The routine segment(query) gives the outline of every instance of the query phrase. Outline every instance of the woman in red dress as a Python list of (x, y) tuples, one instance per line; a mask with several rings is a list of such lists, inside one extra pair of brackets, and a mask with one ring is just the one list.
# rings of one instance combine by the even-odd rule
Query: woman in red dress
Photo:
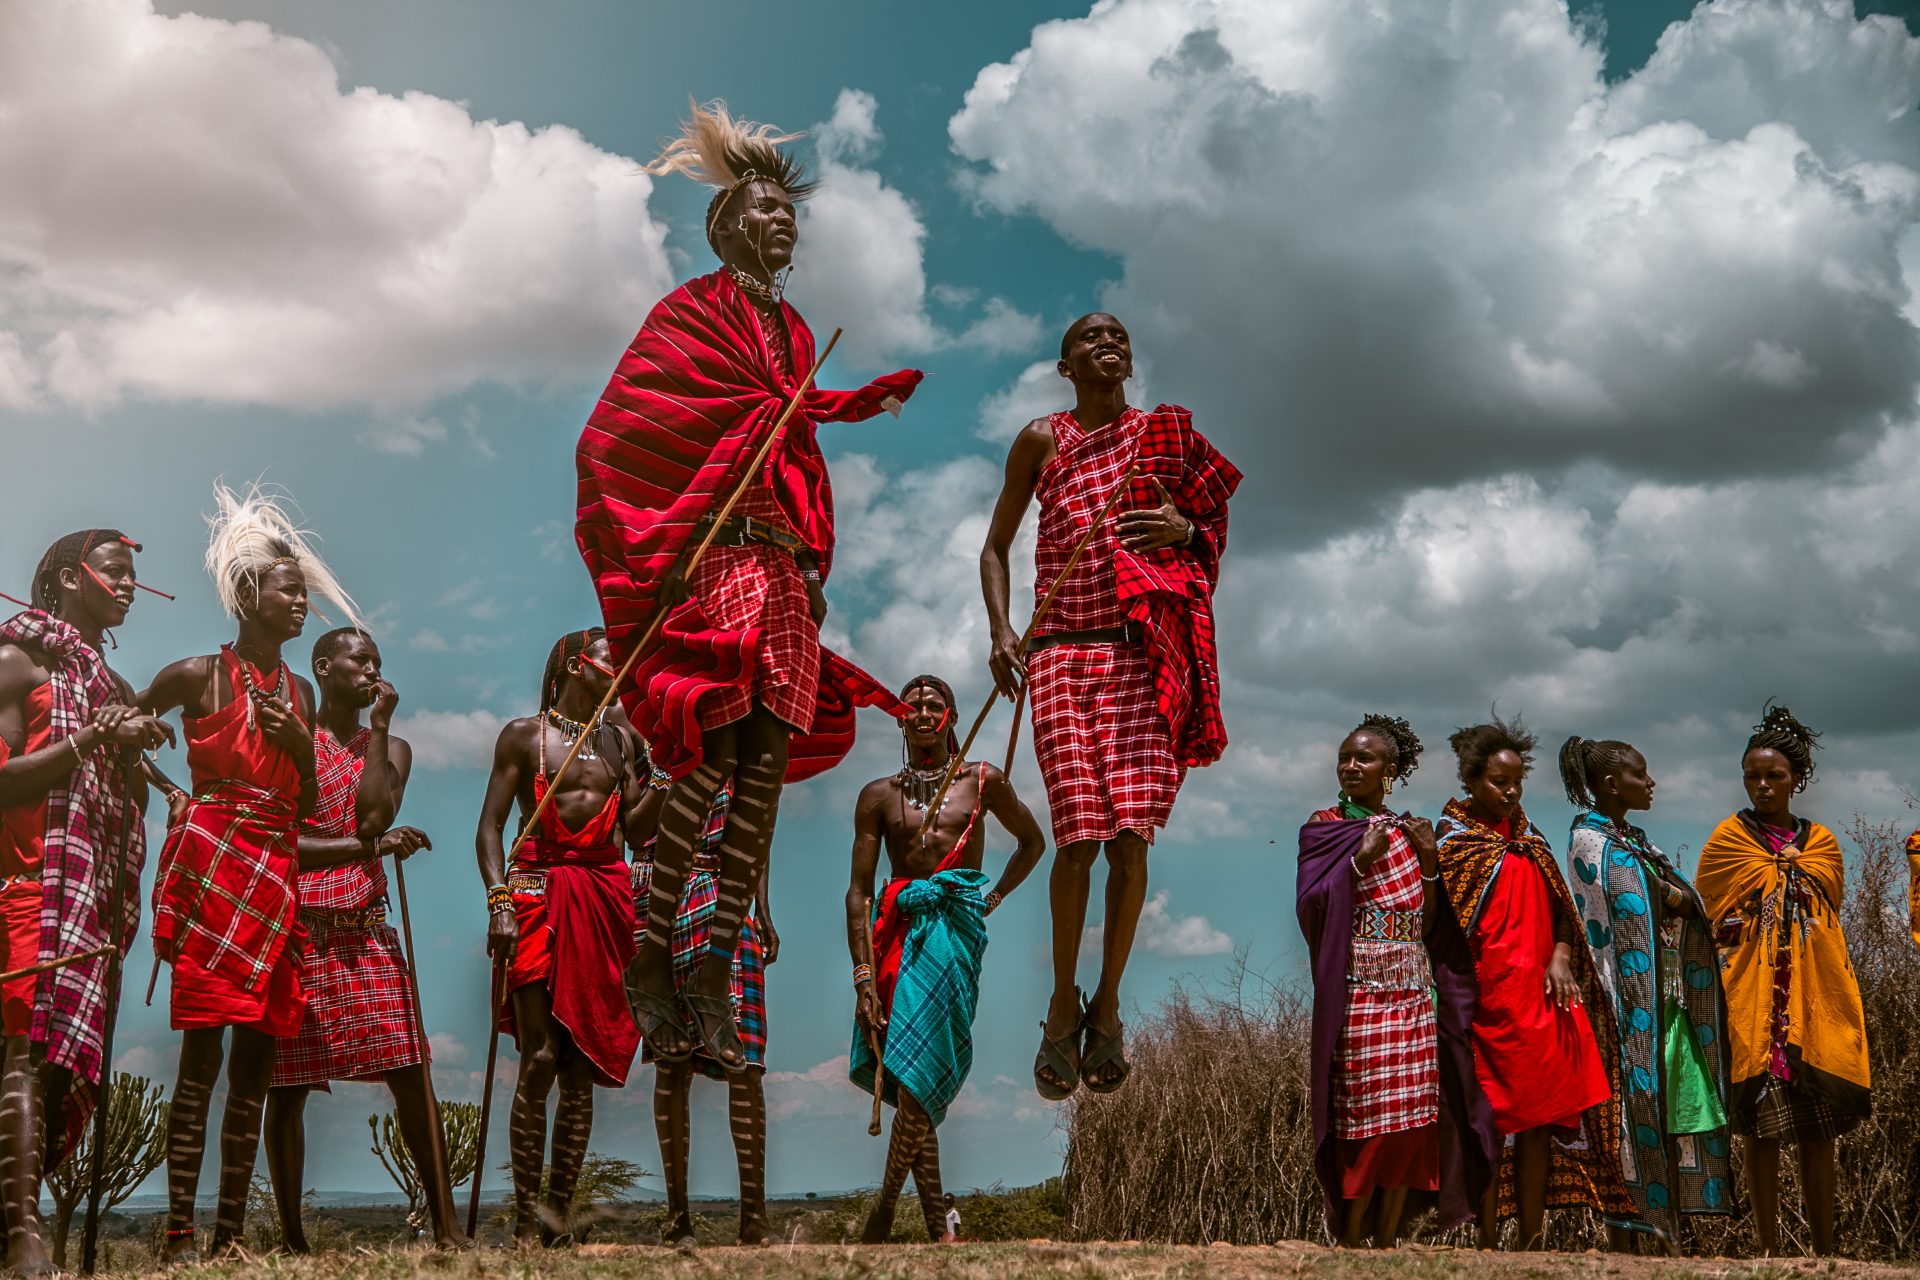
[(1586, 1205), (1604, 1213), (1629, 1214), (1632, 1207), (1620, 1178), (1616, 1151), (1618, 1045), (1611, 1008), (1598, 981), (1576, 907), (1548, 842), (1526, 817), (1520, 800), (1538, 740), (1519, 724), (1496, 719), (1451, 735), (1466, 796), (1449, 801), (1437, 826), (1439, 868), (1453, 910), (1471, 945), (1479, 992), (1473, 1024), (1475, 1072), (1505, 1144), (1479, 1220), (1481, 1247), (1495, 1247), (1501, 1218), (1518, 1214), (1522, 1249), (1542, 1247), (1545, 1209)]

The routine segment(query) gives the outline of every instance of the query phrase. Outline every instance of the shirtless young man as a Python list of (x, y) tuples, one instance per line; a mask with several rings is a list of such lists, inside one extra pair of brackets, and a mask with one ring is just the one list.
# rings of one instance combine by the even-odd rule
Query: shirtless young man
[[(862, 1238), (870, 1243), (889, 1239), (899, 1192), (912, 1172), (930, 1239), (941, 1240), (946, 1228), (935, 1133), (971, 1066), (971, 1031), (986, 940), (985, 917), (1026, 878), (1045, 851), (1046, 837), (998, 767), (962, 762), (923, 841), (919, 838), (927, 810), (958, 748), (953, 733), (954, 697), (946, 682), (924, 674), (910, 682), (900, 695), (910, 710), (902, 723), (907, 759), (900, 771), (865, 785), (856, 805), (851, 883), (846, 900), (848, 946), (854, 963), (855, 1023), (849, 1078), (871, 1093), (877, 1056), (884, 1065), (883, 1097), (896, 1105), (884, 1178)], [(984, 894), (982, 812), (989, 813), (1017, 840), (1017, 848), (994, 888)], [(881, 849), (887, 852), (891, 876), (875, 900), (874, 879)], [(912, 949), (905, 946), (910, 927), (916, 935)]]
[[(640, 810), (647, 797), (644, 752), (632, 729), (594, 714), (612, 678), (604, 631), (597, 628), (562, 635), (551, 651), (542, 681), (540, 714), (511, 721), (500, 733), (477, 834), (477, 856), (489, 908), (488, 952), (506, 966), (501, 1027), (516, 1036), (521, 1066), (511, 1111), (510, 1138), (517, 1243), (568, 1244), (568, 1211), (590, 1138), (595, 1086), (623, 1087), (641, 1040), (626, 1001), (622, 972), (635, 953), (630, 873), (622, 851), (632, 832), (652, 829)], [(551, 784), (557, 791), (536, 829), (507, 864), (504, 830), (517, 801), (522, 821), (534, 811)], [(558, 1083), (545, 1202), (540, 1197), (547, 1142), (548, 1098)], [(551, 782), (575, 740), (587, 739), (565, 776)]]

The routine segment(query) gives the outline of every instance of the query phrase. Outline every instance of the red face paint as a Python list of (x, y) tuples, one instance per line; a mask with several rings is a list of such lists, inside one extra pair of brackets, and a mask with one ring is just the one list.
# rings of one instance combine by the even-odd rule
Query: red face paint
[(579, 656), (581, 661), (606, 675), (610, 678), (617, 678), (617, 673), (613, 668), (594, 659), (587, 653), (583, 651)]

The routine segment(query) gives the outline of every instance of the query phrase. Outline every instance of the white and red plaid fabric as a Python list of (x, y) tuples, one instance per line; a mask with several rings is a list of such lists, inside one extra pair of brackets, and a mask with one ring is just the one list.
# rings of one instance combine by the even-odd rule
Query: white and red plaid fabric
[[(742, 657), (751, 674), (743, 681), (710, 689), (695, 708), (701, 729), (711, 729), (746, 717), (756, 700), (803, 734), (812, 728), (818, 703), (821, 666), (821, 648), (806, 589), (792, 554), (764, 544), (733, 548), (715, 544), (701, 560), (690, 583), (708, 621), (718, 631), (741, 633)], [(756, 484), (747, 488), (733, 514), (784, 525), (786, 521), (764, 486)]]
[[(1389, 851), (1361, 877), (1355, 887), (1354, 936), (1348, 974), (1346, 1017), (1342, 1025), (1333, 1072), (1333, 1131), (1343, 1139), (1356, 1140), (1436, 1124), (1439, 1103), (1438, 1032), (1426, 946), (1417, 934), (1411, 942), (1374, 937), (1362, 922), (1375, 913), (1420, 913), (1425, 899), (1418, 855), (1399, 826), (1389, 826)], [(1314, 814), (1314, 821), (1336, 821), (1345, 816), (1337, 809)]]
[[(305, 833), (329, 839), (353, 836), (357, 830), (356, 801), (371, 730), (363, 726), (347, 743), (341, 743), (322, 727), (314, 732), (317, 795), (314, 815), (303, 823)], [(383, 859), (369, 858), (299, 874), (297, 896), (302, 910), (356, 911), (384, 903), (388, 892)]]
[[(124, 955), (138, 929), (140, 879), (146, 852), (144, 825), (137, 819), (127, 823), (127, 780), (113, 751), (96, 751), (47, 795), (38, 958), (44, 961), (101, 947), (110, 940), (110, 905), (104, 910), (116, 861), (124, 870), (116, 941)], [(37, 984), (29, 1038), (44, 1047), (47, 1061), (71, 1071), (81, 1084), (69, 1106), (69, 1135), (53, 1135), (56, 1161), (89, 1111), (102, 1075), (101, 1058), (107, 1011), (107, 959), (103, 956), (42, 975)], [(117, 688), (101, 657), (71, 625), (43, 611), (31, 608), (0, 626), (0, 643), (35, 645), (57, 661), (50, 683), (50, 743), (62, 742), (90, 722), (95, 709), (116, 700)]]
[[(1070, 412), (1055, 413), (1050, 419), (1056, 451), (1035, 484), (1041, 507), (1036, 552), (1035, 607), (1064, 570), (1074, 548), (1132, 466), (1141, 470), (1057, 593), (1038, 630), (1041, 635), (1142, 624), (1144, 644), (1059, 645), (1040, 650), (1029, 659), (1036, 753), (1045, 781), (1056, 844), (1109, 839), (1129, 829), (1150, 839), (1168, 820), (1187, 766), (1210, 763), (1226, 745), (1219, 703), (1210, 595), (1226, 540), (1227, 504), (1240, 474), (1195, 431), (1185, 410), (1163, 405), (1150, 414), (1131, 407), (1105, 428), (1087, 433)], [(1157, 504), (1156, 478), (1195, 526), (1193, 545), (1136, 555), (1122, 548), (1114, 527), (1121, 511)]]
[(319, 917), (302, 914), (307, 936), (302, 953), (301, 981), (309, 1003), (299, 1034), (279, 1041), (272, 1081), (274, 1085), (321, 1085), (330, 1080), (362, 1080), (430, 1060), (420, 1040), (413, 1013), (411, 982), (400, 941), (392, 925), (384, 923), (334, 925)]
[(248, 991), (260, 991), (291, 939), (295, 916), (296, 809), (287, 793), (225, 778), (191, 799), (181, 822), (169, 830), (156, 890), (154, 935), (156, 950), (164, 958), (189, 957), (207, 971), (223, 974)]
[(1174, 758), (1171, 736), (1155, 705), (1151, 665), (1142, 645), (1057, 645), (1028, 658), (1035, 751), (1046, 787), (1055, 846), (1088, 840), (1109, 840), (1130, 829), (1150, 841), (1167, 822), (1185, 772)]
[[(411, 979), (397, 932), (386, 922), (344, 923), (321, 913), (379, 912), (386, 899), (387, 885), (383, 859), (369, 858), (299, 875), (298, 896), (305, 939), (301, 954), (301, 980), (309, 1002), (299, 1034), (279, 1042), (272, 1084), (324, 1086), (327, 1081), (369, 1079), (427, 1060), (413, 1014)], [(364, 727), (343, 745), (324, 728), (315, 729), (317, 798), (314, 815), (302, 825), (307, 833), (322, 837), (349, 837), (357, 831), (357, 792), (372, 731)]]

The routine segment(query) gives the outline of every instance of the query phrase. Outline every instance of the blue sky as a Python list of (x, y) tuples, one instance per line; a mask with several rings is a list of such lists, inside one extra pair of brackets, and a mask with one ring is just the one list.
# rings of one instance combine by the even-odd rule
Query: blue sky
[[(831, 638), (891, 683), (928, 668), (982, 697), (984, 631), (972, 564), (1011, 431), (1061, 400), (1047, 355), (1073, 315), (1112, 306), (1134, 327), (1144, 400), (1178, 400), (1246, 471), (1221, 598), (1230, 754), (1192, 780), (1154, 860), (1156, 900), (1127, 998), (1150, 1008), (1173, 981), (1218, 981), (1238, 949), (1276, 981), (1304, 979), (1290, 904), (1293, 827), (1330, 794), (1332, 745), (1364, 710), (1408, 713), (1432, 747), (1408, 803), (1433, 813), (1448, 794), (1444, 735), (1498, 702), (1557, 742), (1568, 732), (1632, 738), (1666, 783), (1654, 835), (1680, 848), (1739, 803), (1737, 747), (1769, 695), (1830, 733), (1813, 817), (1901, 820), (1917, 717), (1883, 691), (1912, 681), (1920, 524), (1899, 481), (1920, 457), (1912, 280), (1920, 270), (1920, 45), (1899, 26), (1813, 2), (1556, 6), (1541, 0), (1269, 5), (1253, 0), (971, 5), (962, 17), (873, 4), (197, 4), (194, 19), (132, 0), (88, 0), (0, 17), (0, 429), (11, 496), (0, 530), (0, 587), (19, 588), (44, 545), (71, 527), (113, 522), (147, 543), (140, 570), (180, 602), (141, 601), (112, 660), (134, 680), (231, 636), (199, 564), (213, 478), (283, 485), (376, 625), (421, 763), (403, 815), (437, 842), (408, 869), (442, 1093), (473, 1098), (484, 1053), (483, 904), (470, 854), (488, 744), (502, 719), (527, 711), (552, 636), (593, 620), (593, 599), (570, 542), (573, 439), (622, 346), (660, 292), (707, 267), (697, 188), (633, 175), (694, 94), (813, 135), (824, 186), (808, 215), (793, 293), (818, 330), (848, 329), (828, 386), (909, 364), (931, 374), (902, 419), (824, 429), (842, 508)], [(850, 1026), (840, 914), (854, 793), (897, 761), (896, 739), (876, 717), (846, 766), (789, 794), (774, 858), (773, 906), (786, 954), (772, 975), (771, 1186), (783, 1193), (872, 1183), (882, 1156), (839, 1073)], [(1057, 1170), (1061, 1135), (1025, 1082), (1044, 995), (1045, 885), (1037, 878), (994, 919), (972, 1087), (942, 1136), (951, 1186), (1031, 1182)], [(339, 1190), (383, 1185), (362, 1134), (381, 1093), (351, 1085), (310, 1108), (310, 1185)], [(656, 1166), (645, 1073), (599, 1108), (594, 1148)], [(128, 1011), (122, 1063), (171, 1081), (164, 980), (154, 1008)], [(727, 1194), (734, 1175), (715, 1089), (696, 1107), (696, 1192)], [(1543, 773), (1531, 808), (1556, 838), (1569, 816)]]

